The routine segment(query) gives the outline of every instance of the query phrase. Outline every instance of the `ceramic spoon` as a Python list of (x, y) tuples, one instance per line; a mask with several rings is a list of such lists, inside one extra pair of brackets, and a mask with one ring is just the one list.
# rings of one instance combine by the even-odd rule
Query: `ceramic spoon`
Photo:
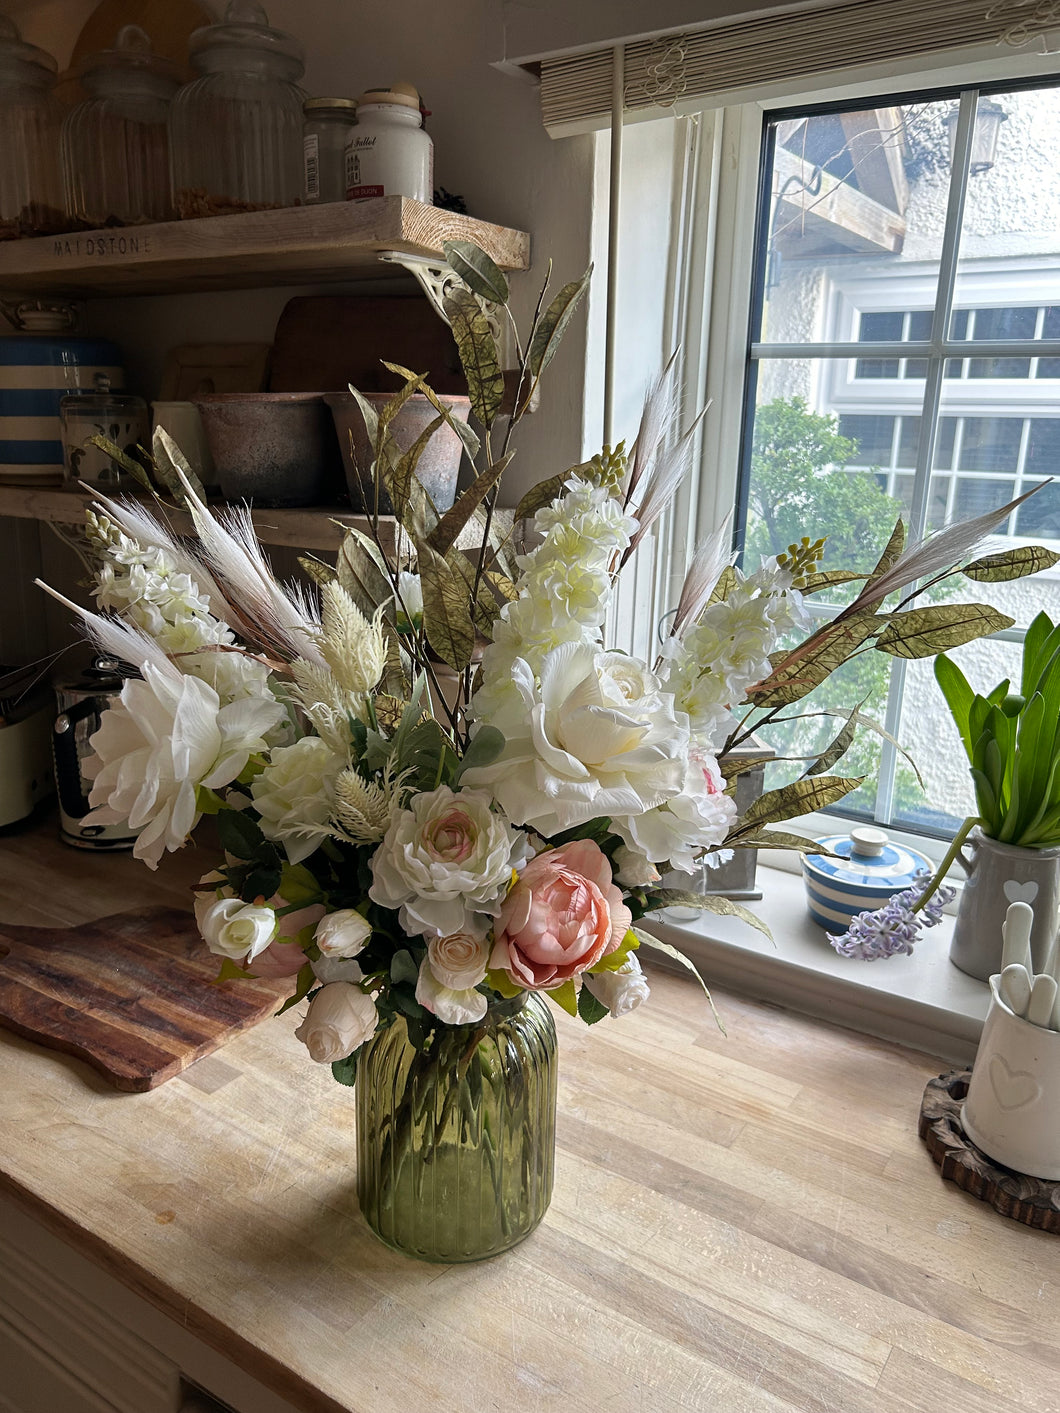
[(1013, 964), (1019, 964), (1030, 973), (1032, 965), (1030, 943), (1030, 936), (1035, 914), (1029, 904), (1022, 902), (1015, 902), (1008, 907), (1002, 930), (1003, 943), (1002, 964), (1002, 971)]
[(1032, 993), (1031, 981), (1027, 969), (1019, 963), (1014, 963), (1004, 967), (1000, 975), (999, 990), (1001, 997), (1015, 1015), (1022, 1017), (1024, 1015)]
[(1049, 1028), (1057, 998), (1058, 989), (1056, 980), (1052, 976), (1043, 973), (1035, 978), (1026, 1011), (1026, 1018), (1030, 1023), (1045, 1028)]

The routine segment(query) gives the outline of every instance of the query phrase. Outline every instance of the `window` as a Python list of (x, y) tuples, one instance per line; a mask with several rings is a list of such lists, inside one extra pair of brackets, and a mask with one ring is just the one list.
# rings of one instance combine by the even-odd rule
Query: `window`
[[(945, 90), (910, 101), (881, 97), (838, 108), (776, 112), (767, 118), (750, 337), (748, 420), (739, 500), (746, 560), (779, 551), (802, 534), (829, 533), (829, 566), (869, 570), (899, 513), (917, 535), (1000, 506), (1060, 471), (1060, 179), (1052, 155), (1060, 139), (1060, 86)], [(922, 783), (895, 748), (880, 736), (855, 748), (842, 765), (867, 780), (844, 804), (885, 824), (944, 833), (972, 809), (966, 763), (926, 662), (906, 663), (872, 654), (848, 664), (802, 705), (811, 712), (860, 700), (921, 765)], [(1017, 620), (1002, 638), (968, 645), (955, 654), (976, 686), (984, 690), (1017, 668), (1021, 632), (1040, 607), (1060, 617), (1060, 576), (1052, 573), (1012, 584), (939, 586), (935, 595), (973, 592)], [(1009, 542), (1039, 541), (1060, 549), (1060, 480), (1021, 506), (997, 532)], [(786, 755), (805, 753), (837, 724), (819, 716), (787, 727), (772, 741)], [(813, 599), (812, 612), (826, 616), (835, 606)]]

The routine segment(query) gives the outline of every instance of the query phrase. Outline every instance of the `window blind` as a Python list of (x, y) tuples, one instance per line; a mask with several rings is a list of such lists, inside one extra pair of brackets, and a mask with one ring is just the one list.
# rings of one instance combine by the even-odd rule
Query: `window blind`
[[(1005, 25), (994, 6), (969, 0), (849, 0), (827, 8), (783, 13), (725, 24), (684, 34), (631, 42), (625, 45), (625, 108), (631, 110), (670, 105), (678, 99), (698, 99), (803, 75), (969, 45), (999, 42)], [(541, 60), (541, 101), (545, 127), (555, 136), (572, 127), (606, 126), (611, 110), (612, 49)]]

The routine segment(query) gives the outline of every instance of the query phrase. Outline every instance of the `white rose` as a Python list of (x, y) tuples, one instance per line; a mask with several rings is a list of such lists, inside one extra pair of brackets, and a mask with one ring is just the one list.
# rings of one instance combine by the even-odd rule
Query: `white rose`
[(443, 787), (414, 796), (408, 809), (397, 811), (371, 860), (373, 879), (368, 895), (381, 906), (400, 910), (400, 921), (408, 933), (445, 936), (466, 931), (483, 935), (488, 929), (488, 916), (497, 916), (511, 880), (512, 870), (520, 868), (530, 847), (525, 836), (512, 829), (503, 817), (491, 811), (491, 797), (487, 793)]
[(611, 826), (629, 848), (668, 868), (691, 873), (698, 867), (700, 853), (723, 842), (737, 816), (735, 801), (724, 793), (725, 783), (714, 757), (693, 745), (688, 754), (683, 791), (662, 806), (642, 813), (611, 817)]
[(636, 957), (631, 954), (621, 968), (616, 971), (595, 973), (584, 972), (581, 979), (596, 999), (607, 1007), (613, 1019), (624, 1016), (644, 1002), (650, 993), (646, 978)]
[(423, 607), (422, 585), (419, 575), (400, 570), (398, 577), (399, 611), (403, 610), (411, 622), (417, 626), (422, 621)]
[(286, 715), (283, 707), (273, 698), (246, 698), (223, 706), (216, 692), (207, 684), (164, 662), (144, 661), (141, 666), (142, 680), (127, 680), (119, 700), (102, 713), (99, 730), (89, 739), (94, 755), (85, 760), (85, 773), (95, 776), (88, 801), (95, 807), (85, 823), (127, 823), (139, 832), (133, 854), (155, 869), (164, 851), (180, 849), (201, 817), (195, 801), (198, 785), (216, 790), (233, 782), (245, 767), (251, 753), (265, 749), (264, 735)]
[(324, 985), (311, 1002), (305, 1019), (294, 1033), (306, 1045), (313, 1060), (319, 1063), (331, 1063), (346, 1058), (374, 1034), (379, 1019), (373, 1000), (356, 986), (343, 980)]
[(454, 989), (446, 986), (435, 976), (428, 958), (424, 958), (419, 971), (415, 995), (417, 1001), (446, 1025), (464, 1025), (477, 1023), (485, 1016), (488, 1003), (485, 994), (473, 988)]
[(323, 956), (331, 958), (352, 958), (361, 952), (372, 931), (371, 926), (361, 914), (353, 909), (342, 909), (325, 915), (316, 927), (314, 938)]
[(306, 736), (292, 745), (273, 749), (268, 766), (252, 781), (251, 788), (254, 805), (261, 815), (261, 829), (266, 838), (283, 843), (290, 863), (299, 863), (310, 855), (329, 834), (329, 822), (334, 806), (335, 781), (347, 762), (317, 736)]
[(484, 938), (464, 931), (446, 936), (436, 936), (431, 938), (428, 944), (428, 960), (435, 977), (442, 986), (459, 991), (471, 989), (477, 986), (485, 977), (492, 944)]
[[(566, 644), (549, 651), (541, 665), (539, 686), (528, 663), (517, 659), (511, 673), (517, 693), (514, 707), (505, 702), (489, 719), (507, 738), (501, 755), (492, 765), (468, 770), (462, 778), (470, 786), (490, 789), (513, 823), (530, 825), (550, 837), (596, 817), (635, 815), (656, 807), (679, 794), (684, 784), (689, 735), (687, 717), (675, 712), (672, 696), (656, 690), (638, 700), (630, 700), (634, 669), (625, 665), (619, 673), (611, 655), (584, 644)], [(646, 687), (655, 681), (643, 667), (639, 674)]]
[(223, 897), (209, 904), (197, 916), (201, 933), (210, 951), (218, 955), (249, 963), (270, 944), (277, 930), (277, 918), (270, 907), (248, 904), (238, 897)]

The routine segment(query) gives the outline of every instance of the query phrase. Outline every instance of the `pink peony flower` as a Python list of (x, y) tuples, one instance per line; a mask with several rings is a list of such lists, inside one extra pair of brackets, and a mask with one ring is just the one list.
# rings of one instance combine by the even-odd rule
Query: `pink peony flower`
[(277, 938), (247, 965), (247, 969), (256, 977), (264, 979), (280, 979), (293, 976), (305, 965), (307, 959), (304, 951), (298, 943)]
[(503, 903), (495, 932), (496, 941), (490, 960), (491, 967), (505, 970), (515, 985), (529, 989), (551, 989), (586, 970), (618, 946), (632, 922), (631, 911), (623, 904), (621, 890), (613, 884), (610, 864), (596, 843), (582, 839), (538, 855), (526, 867)]

